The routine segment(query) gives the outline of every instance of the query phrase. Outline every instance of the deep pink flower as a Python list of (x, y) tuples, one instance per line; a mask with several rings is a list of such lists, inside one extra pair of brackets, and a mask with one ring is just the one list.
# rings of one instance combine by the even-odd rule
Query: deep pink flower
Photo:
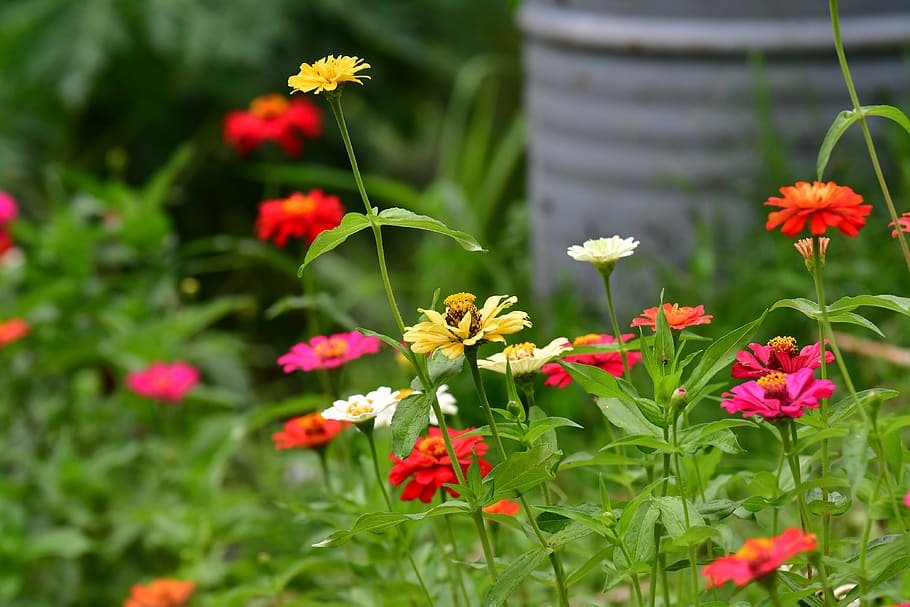
[[(623, 366), (620, 352), (609, 352), (607, 353), (580, 354), (563, 357), (565, 361), (596, 366), (620, 378), (623, 374)], [(545, 385), (564, 388), (570, 384), (572, 380), (571, 376), (559, 363), (546, 363), (541, 369), (542, 373), (546, 375)], [(585, 346), (616, 343), (616, 339), (612, 335), (602, 334), (587, 334), (574, 338), (573, 346)], [(642, 357), (641, 353), (637, 351), (626, 351), (627, 362), (630, 368), (641, 361)], [(624, 343), (635, 337), (633, 334), (622, 334), (622, 339)]]
[(330, 369), (339, 367), (366, 354), (373, 354), (379, 351), (381, 343), (378, 338), (364, 335), (356, 331), (341, 333), (328, 336), (315, 336), (308, 342), (302, 342), (293, 346), (289, 352), (281, 356), (278, 360), (278, 364), (282, 366), (285, 373), (290, 373), (296, 370), (307, 372), (319, 369)]
[(909, 509), (910, 507), (910, 492), (908, 492), (904, 497), (904, 503)]
[[(751, 352), (747, 350), (740, 351), (736, 357), (737, 361), (733, 366), (731, 374), (734, 378), (759, 378), (777, 370), (789, 375), (801, 369), (815, 369), (820, 367), (820, 343), (805, 346), (800, 350), (795, 339), (788, 336), (773, 337), (766, 345), (751, 342), (748, 347)], [(826, 349), (826, 363), (832, 363), (835, 358), (832, 352)]]
[(819, 380), (814, 378), (812, 369), (804, 368), (790, 375), (780, 372), (773, 372), (758, 379), (736, 386), (722, 395), (725, 400), (720, 405), (730, 413), (740, 412), (746, 417), (757, 415), (771, 421), (787, 418), (797, 418), (802, 416), (805, 409), (818, 409), (819, 399), (830, 397), (835, 389), (835, 384), (829, 380)]
[(184, 362), (175, 362), (171, 364), (156, 362), (146, 368), (138, 371), (134, 371), (128, 374), (126, 382), (129, 389), (137, 395), (150, 399), (176, 404), (200, 382), (200, 372), (193, 366)]
[(0, 227), (11, 222), (18, 216), (18, 205), (15, 199), (9, 194), (3, 191), (0, 191)]

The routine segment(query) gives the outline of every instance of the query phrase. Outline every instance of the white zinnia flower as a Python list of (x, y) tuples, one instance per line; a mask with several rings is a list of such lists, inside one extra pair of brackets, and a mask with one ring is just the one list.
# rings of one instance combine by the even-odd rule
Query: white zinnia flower
[(354, 423), (360, 423), (368, 421), (376, 417), (389, 407), (395, 405), (398, 401), (398, 391), (393, 392), (390, 387), (381, 387), (365, 395), (355, 394), (343, 400), (336, 400), (331, 407), (322, 412), (323, 418)]
[(507, 346), (502, 352), (494, 354), (488, 358), (477, 361), (479, 368), (490, 370), (498, 373), (505, 374), (507, 360), (510, 366), (514, 377), (538, 372), (542, 366), (566, 351), (572, 349), (568, 339), (561, 337), (552, 341), (543, 348), (537, 348), (535, 344), (528, 342)]
[[(394, 404), (383, 410), (376, 418), (374, 423), (374, 427), (383, 427), (390, 426), (394, 414), (397, 408), (398, 402), (411, 395), (416, 394), (421, 394), (422, 392), (409, 389), (398, 391), (398, 395)], [(448, 415), (456, 415), (458, 412), (457, 402), (455, 398), (448, 390), (448, 384), (442, 384), (437, 388), (436, 393), (437, 401), (443, 414)], [(432, 407), (429, 413), (429, 422), (433, 425), (438, 425), (438, 420)]]
[(591, 239), (586, 241), (581, 245), (570, 246), (567, 250), (567, 254), (575, 260), (592, 263), (600, 269), (611, 269), (620, 258), (632, 255), (640, 242), (631, 237), (625, 238), (615, 235), (608, 238)]

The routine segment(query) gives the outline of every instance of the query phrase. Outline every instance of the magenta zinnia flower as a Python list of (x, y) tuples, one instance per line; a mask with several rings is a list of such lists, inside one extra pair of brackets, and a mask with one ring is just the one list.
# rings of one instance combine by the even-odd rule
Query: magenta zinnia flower
[(379, 351), (381, 343), (378, 338), (364, 335), (356, 331), (341, 333), (328, 336), (315, 336), (308, 342), (299, 343), (293, 346), (289, 352), (281, 356), (278, 361), (285, 373), (290, 373), (296, 370), (307, 372), (319, 369), (331, 369), (340, 367), (366, 354), (371, 354)]
[(156, 362), (144, 369), (132, 372), (127, 376), (126, 383), (128, 388), (136, 394), (145, 398), (176, 404), (200, 382), (200, 372), (193, 366), (184, 362), (175, 362), (171, 364)]
[(770, 421), (801, 417), (806, 409), (818, 409), (819, 399), (830, 397), (835, 389), (835, 384), (829, 380), (819, 380), (814, 378), (812, 369), (803, 368), (792, 374), (775, 371), (756, 380), (739, 385), (722, 395), (724, 399), (720, 405), (730, 413), (741, 412), (744, 417), (758, 415)]
[(10, 223), (18, 216), (18, 205), (14, 197), (4, 191), (0, 191), (0, 226)]
[[(776, 371), (791, 374), (802, 369), (808, 369), (813, 370), (820, 367), (821, 345), (817, 342), (799, 349), (796, 341), (793, 337), (785, 336), (773, 337), (766, 345), (751, 342), (748, 347), (751, 352), (747, 350), (740, 351), (736, 357), (737, 361), (733, 366), (731, 373), (733, 378), (759, 378)], [(833, 362), (835, 358), (832, 352), (826, 350), (825, 359), (827, 364)]]
[(904, 497), (904, 503), (909, 509), (910, 507), (910, 492), (908, 492)]

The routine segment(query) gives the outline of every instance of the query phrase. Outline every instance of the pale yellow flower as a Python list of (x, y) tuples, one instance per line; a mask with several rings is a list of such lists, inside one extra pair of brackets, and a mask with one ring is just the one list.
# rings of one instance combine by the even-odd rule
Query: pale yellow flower
[(293, 90), (306, 93), (311, 91), (316, 94), (335, 91), (339, 85), (348, 82), (362, 83), (360, 78), (371, 78), (367, 75), (357, 74), (359, 71), (370, 68), (369, 64), (363, 63), (363, 59), (357, 57), (329, 55), (311, 64), (302, 63), (298, 74), (288, 77), (288, 84)]
[(504, 335), (515, 333), (532, 325), (526, 312), (514, 311), (498, 316), (502, 311), (517, 302), (517, 297), (502, 295), (489, 297), (479, 311), (475, 304), (476, 297), (469, 293), (457, 293), (445, 298), (446, 311), (444, 315), (432, 310), (418, 310), (426, 315), (428, 320), (405, 329), (404, 340), (411, 344), (411, 350), (416, 353), (431, 353), (440, 349), (447, 358), (454, 359), (463, 354), (465, 346), (474, 346), (486, 342), (505, 342)]
[(561, 337), (551, 341), (546, 347), (538, 348), (535, 344), (528, 342), (507, 346), (503, 351), (478, 361), (478, 367), (502, 374), (506, 374), (506, 363), (508, 362), (514, 377), (536, 373), (540, 370), (543, 365), (565, 352), (572, 350), (571, 346), (566, 338)]

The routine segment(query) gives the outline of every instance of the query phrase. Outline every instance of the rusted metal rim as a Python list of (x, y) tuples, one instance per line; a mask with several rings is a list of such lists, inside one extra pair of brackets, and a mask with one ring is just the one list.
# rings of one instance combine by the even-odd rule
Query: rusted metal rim
[[(833, 51), (833, 42), (830, 22), (825, 18), (765, 19), (709, 19), (633, 17), (557, 8), (526, 3), (519, 14), (519, 24), (524, 33), (533, 38), (573, 46), (621, 50), (626, 52), (739, 54), (751, 51), (782, 53), (814, 51)], [(910, 43), (910, 14), (899, 14), (843, 17), (840, 22), (845, 48), (868, 50), (892, 48)]]

